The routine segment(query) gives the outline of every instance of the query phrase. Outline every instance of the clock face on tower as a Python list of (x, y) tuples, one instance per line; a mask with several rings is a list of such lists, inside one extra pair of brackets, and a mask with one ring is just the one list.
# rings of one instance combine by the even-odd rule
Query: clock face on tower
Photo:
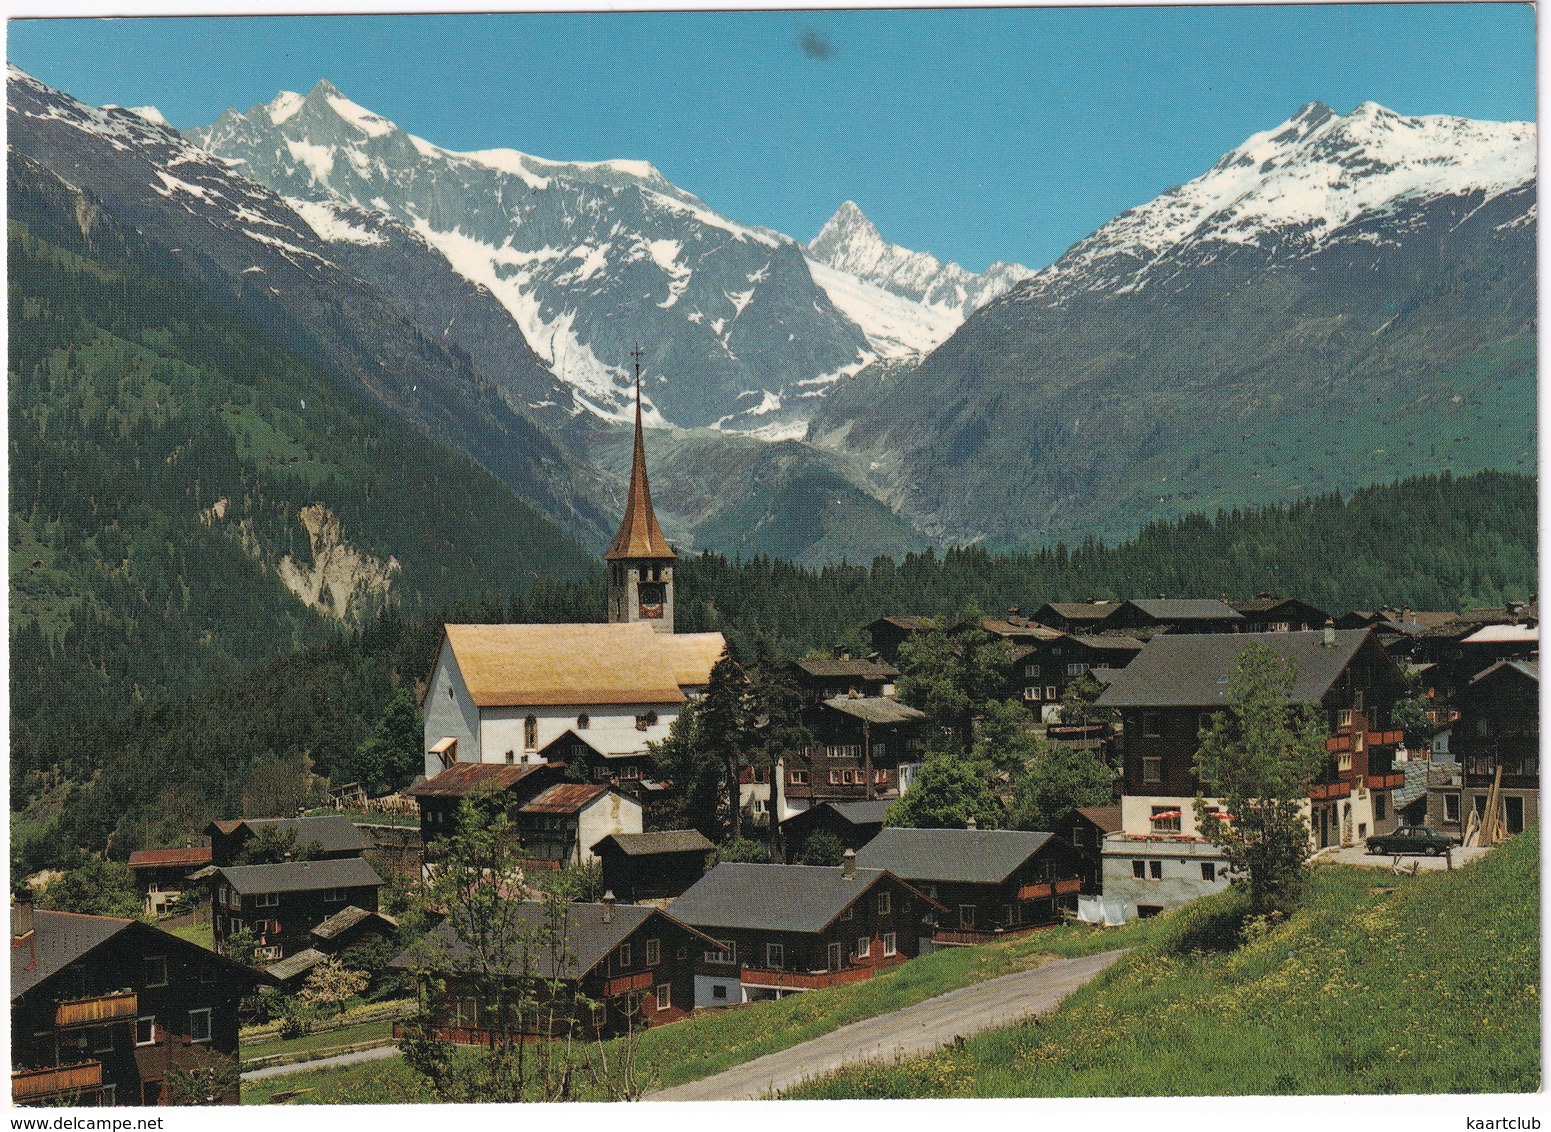
[(638, 584), (638, 617), (642, 620), (655, 620), (664, 618), (665, 592), (664, 584), (660, 582), (643, 582)]

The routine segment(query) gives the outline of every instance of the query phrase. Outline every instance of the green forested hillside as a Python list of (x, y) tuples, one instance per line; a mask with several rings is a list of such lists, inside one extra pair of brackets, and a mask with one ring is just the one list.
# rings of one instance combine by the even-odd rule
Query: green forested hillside
[(37, 239), (25, 225), (11, 224), (9, 246), (9, 396), (11, 716), (13, 780), (25, 800), (27, 773), (63, 762), (69, 778), (89, 777), (105, 748), (92, 732), (134, 705), (146, 710), (206, 683), (234, 680), (249, 666), (332, 635), (338, 626), (281, 585), (277, 569), (287, 557), (303, 576), (319, 568), (301, 513), (305, 507), (338, 519), (338, 538), (355, 553), (339, 556), (322, 588), (321, 604), (345, 604), (327, 588), (388, 578), (387, 595), (364, 583), (345, 612), (351, 620), (368, 619), (385, 600), (409, 612), (441, 606), (469, 587), (519, 588), (534, 577), (582, 577), (592, 557), (472, 461), (428, 440), (321, 368), (280, 347), (251, 324), (146, 270)]

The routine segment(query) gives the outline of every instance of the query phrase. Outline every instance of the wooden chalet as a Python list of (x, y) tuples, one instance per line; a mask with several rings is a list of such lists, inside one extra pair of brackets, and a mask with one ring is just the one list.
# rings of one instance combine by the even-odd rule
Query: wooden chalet
[(880, 832), (888, 809), (894, 803), (890, 798), (869, 801), (823, 802), (795, 814), (780, 823), (779, 830), (785, 858), (788, 863), (800, 863), (808, 839), (818, 832), (826, 832), (834, 836), (843, 848), (859, 849)]
[(887, 664), (898, 665), (901, 661), (901, 647), (917, 632), (929, 630), (938, 624), (937, 619), (929, 616), (911, 615), (897, 615), (878, 618), (865, 627), (871, 639), (873, 651)]
[(669, 906), (675, 917), (722, 942), (704, 950), (696, 969), (696, 1007), (724, 1006), (862, 980), (918, 954), (921, 921), (935, 908), (933, 900), (885, 870), (858, 868), (850, 851), (841, 866), (721, 863)]
[(590, 862), (596, 858), (592, 848), (609, 835), (640, 834), (643, 830), (643, 812), (640, 802), (615, 788), (603, 784), (564, 782), (550, 787), (519, 808), (517, 818), (524, 856), (533, 864), (544, 862), (556, 868)]
[(940, 905), (929, 939), (935, 946), (976, 944), (1057, 921), (1063, 910), (1076, 911), (1076, 899), (1082, 884), (1082, 862), (1072, 847), (1050, 833), (1000, 830), (887, 828), (857, 853), (858, 866), (885, 870), (922, 890)]
[(299, 990), (316, 966), (331, 958), (338, 958), (348, 966), (360, 966), (350, 961), (384, 942), (396, 938), (399, 922), (391, 916), (352, 905), (329, 917), (309, 931), (309, 945), (264, 968), (267, 975), (290, 994)]
[(207, 863), (219, 868), (234, 864), (243, 848), (262, 831), (271, 830), (294, 836), (294, 850), (300, 857), (302, 850), (309, 850), (312, 859), (340, 859), (358, 856), (374, 844), (370, 836), (356, 826), (344, 814), (289, 818), (252, 818), (210, 822), (204, 831), (210, 840), (210, 858)]
[(601, 862), (603, 887), (625, 903), (634, 903), (642, 900), (677, 897), (705, 875), (707, 859), (716, 847), (698, 830), (671, 830), (654, 832), (611, 834), (592, 846), (592, 852)]
[(1223, 601), (1212, 599), (1172, 599), (1159, 597), (1155, 599), (1134, 599), (1123, 602), (1113, 615), (1104, 622), (1107, 629), (1148, 630), (1155, 632), (1213, 634), (1241, 632), (1246, 618)]
[(275, 962), (311, 945), (311, 931), (351, 905), (369, 912), (377, 912), (379, 890), (385, 882), (366, 860), (360, 857), (217, 868), (211, 884), (212, 920), (215, 947), (222, 952), (229, 936), (246, 928), (259, 940), (258, 958)]
[(1112, 601), (1091, 600), (1084, 602), (1053, 602), (1044, 604), (1031, 616), (1031, 620), (1041, 625), (1063, 632), (1095, 633), (1110, 627), (1109, 620), (1119, 609), (1120, 603)]
[(167, 913), (190, 885), (189, 875), (212, 864), (212, 849), (208, 846), (187, 848), (147, 849), (132, 851), (127, 863), (136, 888), (149, 914), (159, 916)]
[[(411, 971), (422, 968), (427, 953), (443, 957), (454, 973), (436, 993), (432, 1005), (439, 1036), (461, 1044), (478, 1045), (534, 1034), (563, 1035), (568, 1029), (582, 1037), (610, 1037), (630, 1029), (664, 1024), (681, 1019), (694, 1007), (694, 964), (699, 953), (720, 943), (657, 907), (618, 903), (607, 897), (602, 902), (563, 904), (559, 910), (537, 901), (514, 902), (506, 907), (514, 920), (513, 979), (525, 968), (532, 977), (563, 982), (554, 1013), (530, 1011), (526, 1017), (499, 1017), (490, 1003), (480, 1003), (472, 983), (455, 972), (470, 957), (451, 920), (442, 922), (420, 942), (391, 961), (390, 968)], [(601, 1005), (595, 1010), (585, 1010), (575, 1003), (578, 996)], [(402, 1036), (403, 1024), (395, 1023), (394, 1037)], [(576, 1018), (574, 1030), (559, 1019)]]
[(1271, 632), (1310, 631), (1321, 629), (1330, 618), (1329, 614), (1295, 598), (1279, 597), (1263, 592), (1251, 599), (1226, 603), (1245, 620), (1239, 631), (1252, 633)]
[(1454, 726), (1452, 745), (1461, 772), (1429, 790), (1428, 817), (1434, 828), (1457, 837), (1465, 834), (1473, 816), (1480, 821), (1495, 784), (1499, 796), (1498, 813), (1503, 833), (1514, 834), (1539, 824), (1539, 677), (1537, 660), (1499, 660), (1474, 677), (1453, 699), (1460, 717)]
[(1102, 851), (1105, 837), (1122, 829), (1122, 809), (1120, 805), (1075, 807), (1055, 823), (1052, 832), (1075, 850), (1082, 862), (1083, 894), (1099, 894), (1102, 886)]
[(891, 697), (857, 696), (837, 696), (813, 705), (805, 717), (815, 741), (803, 751), (787, 755), (781, 762), (781, 804), (778, 820), (824, 801), (859, 801), (897, 797), (901, 790), (901, 765), (920, 761), (924, 756), (924, 713)]
[(455, 763), (434, 777), (417, 783), (406, 792), (418, 805), (427, 862), (435, 860), (436, 843), (454, 834), (457, 828), (458, 813), (464, 799), (472, 795), (494, 792), (500, 794), (507, 812), (515, 816), (518, 809), (548, 788), (564, 781), (566, 768), (563, 764), (549, 763), (510, 764), (488, 763)]
[(832, 658), (803, 659), (791, 662), (787, 670), (808, 701), (816, 703), (829, 699), (853, 694), (868, 697), (892, 695), (894, 682), (901, 674), (895, 666), (878, 658), (854, 658), (842, 649)]
[(1404, 776), (1393, 760), (1404, 736), (1390, 725), (1391, 708), (1407, 689), (1403, 675), (1370, 630), (1325, 630), (1319, 632), (1282, 632), (1259, 634), (1166, 634), (1154, 637), (1131, 665), (1117, 674), (1097, 703), (1122, 712), (1122, 782), (1123, 832), (1129, 836), (1195, 837), (1194, 798), (1209, 789), (1193, 772), (1199, 733), (1225, 705), (1231, 673), (1243, 648), (1252, 643), (1269, 646), (1295, 667), (1292, 702), (1319, 705), (1330, 731), (1328, 764), (1310, 789), (1311, 819), (1316, 847), (1360, 842), (1368, 836), (1395, 828), (1390, 793), (1403, 785)]
[(1107, 682), (1109, 671), (1126, 667), (1145, 645), (1142, 640), (1122, 632), (1072, 633), (1045, 630), (1040, 639), (1030, 639), (1015, 647), (1005, 691), (1005, 697), (1020, 699), (1036, 715), (1049, 719), (1063, 698), (1070, 683), (1090, 674), (1102, 682)]
[(266, 976), (139, 921), (33, 909), (31, 902), (17, 902), (11, 908), (11, 1019), (12, 1101), (13, 1105), (152, 1106), (169, 1104), (169, 1078), (175, 1071), (225, 1066), (231, 1068), (231, 1089), (197, 1100), (207, 1104), (237, 1104), (238, 1004)]

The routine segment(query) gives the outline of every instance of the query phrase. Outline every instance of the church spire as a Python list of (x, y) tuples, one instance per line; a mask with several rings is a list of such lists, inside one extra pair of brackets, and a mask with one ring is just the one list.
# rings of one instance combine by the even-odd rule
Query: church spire
[(610, 561), (626, 559), (675, 559), (676, 555), (663, 535), (653, 509), (645, 460), (640, 382), (641, 349), (637, 346), (632, 352), (635, 362), (636, 405), (633, 460), (628, 495), (624, 515), (616, 536), (604, 558)]

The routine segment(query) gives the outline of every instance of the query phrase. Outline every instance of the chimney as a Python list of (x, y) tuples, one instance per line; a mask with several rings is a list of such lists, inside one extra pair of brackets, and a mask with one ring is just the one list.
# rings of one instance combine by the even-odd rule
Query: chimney
[(1324, 626), (1323, 633), (1322, 646), (1326, 648), (1334, 648), (1336, 643), (1336, 632), (1334, 623), (1332, 619), (1327, 618)]
[(842, 867), (842, 876), (846, 879), (851, 879), (855, 877), (856, 869), (856, 851), (852, 848), (847, 848), (844, 853)]
[(14, 893), (11, 909), (11, 923), (13, 943), (19, 943), (34, 931), (32, 892), (24, 887)]
[(978, 830), (978, 823), (975, 817), (971, 816), (967, 821), (966, 825), (966, 829), (973, 831)]
[(601, 900), (603, 910), (602, 915), (602, 922), (607, 923), (612, 921), (616, 898), (611, 889), (605, 892)]

